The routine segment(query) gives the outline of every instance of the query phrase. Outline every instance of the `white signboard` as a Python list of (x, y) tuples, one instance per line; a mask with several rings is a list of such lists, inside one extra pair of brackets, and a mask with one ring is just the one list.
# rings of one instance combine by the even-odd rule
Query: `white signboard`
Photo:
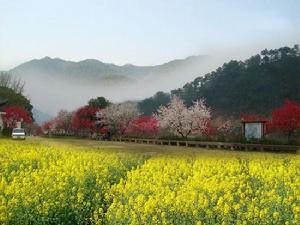
[(245, 138), (248, 139), (261, 139), (263, 134), (262, 133), (262, 125), (264, 124), (260, 123), (245, 123)]
[(21, 122), (16, 122), (16, 128), (21, 128)]

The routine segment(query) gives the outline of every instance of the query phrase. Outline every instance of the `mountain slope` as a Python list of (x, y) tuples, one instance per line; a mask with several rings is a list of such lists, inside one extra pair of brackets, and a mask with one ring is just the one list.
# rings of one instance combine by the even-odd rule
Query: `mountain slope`
[(41, 59), (35, 59), (28, 62), (22, 64), (14, 68), (10, 72), (15, 74), (25, 76), (29, 73), (36, 73), (43, 76), (58, 76), (67, 78), (88, 79), (98, 79), (111, 77), (113, 76), (127, 78), (134, 78), (152, 74), (169, 73), (176, 69), (181, 69), (187, 66), (192, 63), (198, 63), (205, 60), (206, 56), (192, 56), (185, 59), (178, 60), (174, 60), (164, 64), (155, 66), (137, 66), (129, 64), (124, 65), (120, 66), (114, 64), (106, 63), (93, 59), (87, 59), (82, 61), (76, 62), (63, 60), (58, 58), (45, 57)]
[(99, 96), (104, 96), (112, 101), (137, 100), (147, 97), (160, 90), (169, 91), (182, 85), (188, 81), (193, 79), (201, 72), (206, 73), (216, 68), (219, 63), (213, 57), (205, 56), (193, 56), (183, 59), (178, 59), (160, 65), (152, 66), (137, 66), (129, 64), (119, 66), (114, 64), (106, 63), (93, 59), (88, 59), (78, 62), (68, 61), (56, 58), (45, 57), (41, 59), (35, 59), (22, 64), (10, 70), (12, 74), (25, 81), (25, 91), (32, 101), (33, 105), (44, 112), (51, 114), (55, 114), (59, 109), (67, 109), (72, 110), (84, 104), (91, 98)]
[[(273, 109), (282, 105), (285, 99), (288, 99), (300, 102), (300, 51), (297, 45), (292, 48), (286, 47), (269, 50), (264, 50), (259, 54), (255, 55), (244, 61), (238, 61), (232, 60), (216, 70), (203, 76), (198, 77), (191, 82), (187, 83), (181, 88), (173, 90), (170, 93), (181, 97), (187, 105), (191, 105), (196, 99), (204, 98), (207, 104), (215, 114), (233, 116), (239, 116), (242, 112), (260, 114), (268, 116)], [(145, 114), (150, 114), (156, 111), (160, 102), (166, 99), (166, 95), (159, 94), (144, 100), (139, 103), (140, 108)]]
[(41, 125), (47, 121), (48, 121), (54, 117), (50, 115), (39, 110), (35, 108), (34, 107), (32, 111), (33, 117), (34, 119), (37, 124)]

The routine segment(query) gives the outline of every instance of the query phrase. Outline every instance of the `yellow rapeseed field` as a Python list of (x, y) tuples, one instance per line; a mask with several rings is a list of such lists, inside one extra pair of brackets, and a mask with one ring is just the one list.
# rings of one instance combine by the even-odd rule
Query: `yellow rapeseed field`
[[(16, 142), (0, 139), (0, 224), (153, 224), (259, 224), (299, 224), (300, 218), (300, 156), (295, 154), (247, 153), (223, 151), (215, 151), (199, 150), (199, 153), (187, 154), (167, 154), (146, 154), (128, 151), (124, 147), (117, 151), (103, 147), (76, 147), (69, 144), (62, 145), (48, 144), (36, 142)], [(128, 145), (129, 151), (132, 146)]]

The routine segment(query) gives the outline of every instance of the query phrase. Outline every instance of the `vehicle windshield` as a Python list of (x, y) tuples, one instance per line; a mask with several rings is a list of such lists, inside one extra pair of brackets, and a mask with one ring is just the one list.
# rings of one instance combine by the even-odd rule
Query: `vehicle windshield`
[(14, 131), (12, 132), (17, 133), (24, 133), (25, 132), (23, 128), (16, 128), (12, 130)]

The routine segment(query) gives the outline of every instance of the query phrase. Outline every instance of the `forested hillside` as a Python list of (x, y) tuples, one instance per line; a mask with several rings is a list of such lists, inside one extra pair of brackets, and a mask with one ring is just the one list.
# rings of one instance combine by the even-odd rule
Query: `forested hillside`
[(31, 116), (32, 116), (32, 110), (33, 106), (31, 104), (29, 99), (23, 95), (24, 84), (25, 83), (18, 79), (14, 79), (10, 73), (4, 72), (0, 72), (0, 103), (5, 103), (5, 106), (17, 106), (23, 108), (28, 111)]
[[(231, 61), (218, 68), (217, 70), (200, 77), (178, 89), (170, 91), (171, 93), (180, 97), (184, 100), (187, 105), (191, 105), (193, 101), (202, 98), (206, 100), (208, 106), (212, 108), (214, 114), (220, 114), (230, 116), (239, 116), (241, 112), (256, 113), (266, 115), (273, 109), (281, 105), (284, 101), (284, 99), (288, 99), (300, 102), (300, 55), (299, 46), (295, 45), (293, 48), (285, 47), (273, 50), (263, 50), (261, 53), (251, 57), (245, 61)], [(161, 99), (155, 96), (144, 100), (139, 103), (140, 110), (146, 114), (150, 114), (157, 109)], [(167, 94), (161, 96), (165, 98)]]

